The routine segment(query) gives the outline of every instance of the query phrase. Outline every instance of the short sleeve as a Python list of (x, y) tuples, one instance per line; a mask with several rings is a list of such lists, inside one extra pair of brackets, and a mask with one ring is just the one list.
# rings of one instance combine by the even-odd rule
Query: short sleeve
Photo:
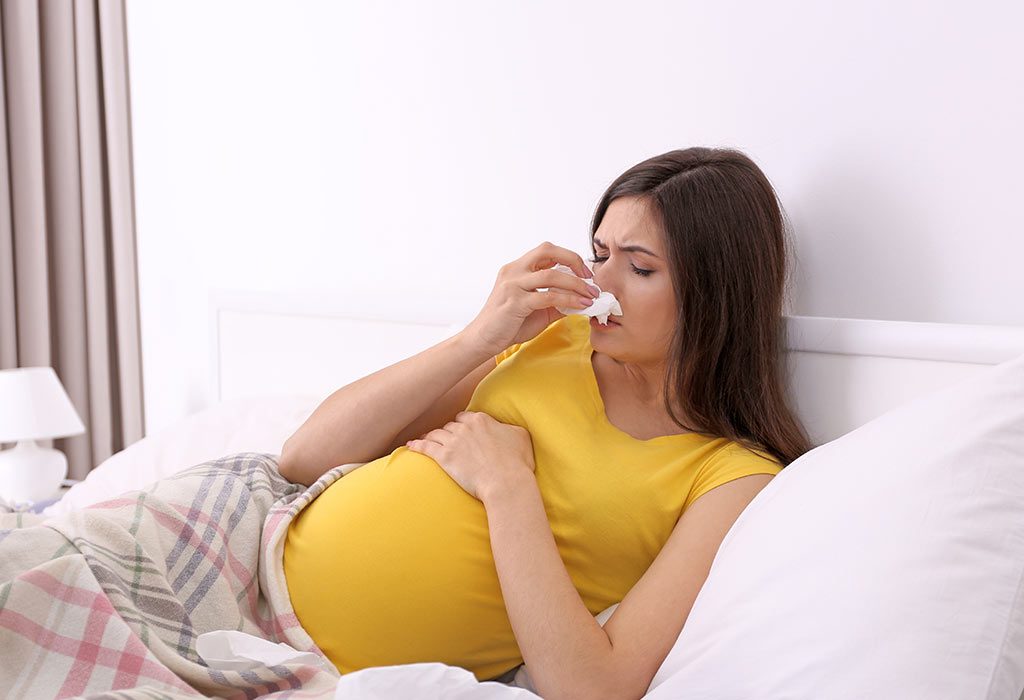
[(516, 353), (522, 345), (522, 343), (515, 343), (497, 355), (495, 356), (496, 366)]
[(751, 450), (737, 443), (732, 443), (713, 454), (702, 466), (696, 477), (685, 502), (683, 510), (687, 508), (702, 495), (716, 487), (743, 476), (758, 474), (766, 474), (775, 475), (782, 471), (784, 465), (764, 452)]

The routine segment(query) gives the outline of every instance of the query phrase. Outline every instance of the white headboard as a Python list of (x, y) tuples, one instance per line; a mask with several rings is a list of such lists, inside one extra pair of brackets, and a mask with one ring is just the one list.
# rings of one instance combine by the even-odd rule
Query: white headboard
[[(418, 352), (458, 332), (474, 315), (466, 311), (447, 314), (432, 309), (426, 299), (405, 301), (399, 306), (377, 301), (371, 309), (314, 295), (214, 290), (211, 294), (211, 384), (217, 400), (270, 395), (308, 395), (323, 398), (342, 386)], [(789, 382), (787, 387), (793, 406), (815, 446), (830, 441), (902, 403), (1024, 353), (1024, 327), (953, 324), (788, 316), (786, 328)]]

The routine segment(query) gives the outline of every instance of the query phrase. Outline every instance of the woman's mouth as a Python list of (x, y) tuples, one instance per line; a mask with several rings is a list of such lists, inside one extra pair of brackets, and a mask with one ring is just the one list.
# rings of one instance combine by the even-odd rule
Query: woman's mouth
[(599, 320), (595, 317), (590, 317), (590, 323), (591, 327), (594, 327), (604, 329), (622, 326), (621, 324), (610, 316), (607, 318), (608, 324), (601, 324)]

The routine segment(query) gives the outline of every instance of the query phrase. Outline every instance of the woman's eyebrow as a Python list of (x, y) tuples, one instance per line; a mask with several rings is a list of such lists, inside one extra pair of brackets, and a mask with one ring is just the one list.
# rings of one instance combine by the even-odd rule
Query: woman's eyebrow
[[(638, 252), (646, 254), (656, 259), (661, 259), (655, 253), (641, 246), (635, 245), (627, 245), (625, 246), (617, 246), (620, 251), (627, 252)], [(603, 248), (608, 248), (602, 241), (595, 237), (593, 239), (594, 244)]]

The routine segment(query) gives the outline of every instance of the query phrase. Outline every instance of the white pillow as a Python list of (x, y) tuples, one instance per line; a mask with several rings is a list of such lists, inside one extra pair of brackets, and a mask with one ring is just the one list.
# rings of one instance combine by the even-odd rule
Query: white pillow
[(140, 489), (159, 479), (173, 474), (202, 462), (238, 452), (252, 451), (279, 454), (284, 443), (325, 398), (301, 395), (286, 395), (237, 399), (220, 402), (191, 415), (164, 429), (140, 440), (111, 456), (92, 470), (82, 482), (72, 487), (60, 500), (43, 510), (45, 516), (58, 515), (117, 496), (128, 491)]
[(679, 638), (648, 688), (648, 700), (712, 698), (717, 700), (778, 699), (1016, 700), (1024, 687), (1024, 612), (1021, 599), (1024, 568), (1024, 354), (892, 410), (845, 435), (808, 452), (785, 468), (743, 511), (725, 537)]

